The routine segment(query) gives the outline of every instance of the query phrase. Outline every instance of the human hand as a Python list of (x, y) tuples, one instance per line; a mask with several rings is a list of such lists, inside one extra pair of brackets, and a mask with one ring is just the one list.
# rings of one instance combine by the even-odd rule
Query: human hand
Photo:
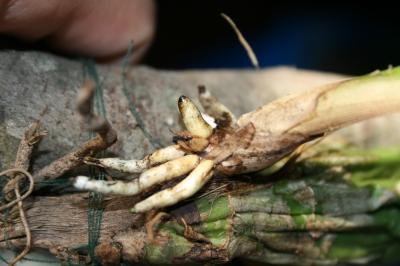
[(129, 43), (133, 42), (134, 48), (132, 61), (136, 62), (142, 57), (150, 45), (155, 29), (155, 5), (153, 0), (121, 0), (117, 1), (99, 0), (70, 0), (66, 1), (60, 0), (0, 0), (0, 34), (12, 36), (30, 42), (43, 41), (47, 47), (66, 54), (88, 56), (95, 57), (98, 61), (108, 62), (120, 58), (126, 53)]

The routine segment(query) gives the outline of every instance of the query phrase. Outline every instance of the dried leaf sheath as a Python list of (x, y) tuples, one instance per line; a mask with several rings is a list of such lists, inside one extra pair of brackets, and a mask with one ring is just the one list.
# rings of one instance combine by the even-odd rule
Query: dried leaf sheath
[(241, 159), (242, 165), (247, 166), (240, 172), (250, 172), (264, 168), (294, 150), (298, 145), (353, 123), (389, 113), (400, 111), (400, 67), (332, 84), (285, 97), (257, 109), (240, 117), (238, 121), (239, 126), (244, 126), (251, 122), (257, 131), (249, 148), (237, 151), (236, 155)]

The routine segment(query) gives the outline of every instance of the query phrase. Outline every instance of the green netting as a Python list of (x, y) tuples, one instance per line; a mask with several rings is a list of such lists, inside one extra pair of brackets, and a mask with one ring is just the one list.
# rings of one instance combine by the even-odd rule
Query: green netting
[[(89, 196), (88, 213), (88, 247), (87, 245), (88, 252), (91, 258), (91, 265), (99, 265), (99, 264), (95, 256), (95, 247), (97, 246), (100, 235), (100, 230), (103, 213), (102, 202), (103, 198), (102, 194), (94, 192), (90, 192)], [(103, 92), (99, 77), (97, 72), (95, 63), (91, 60), (83, 60), (84, 71), (85, 75), (90, 79), (95, 82), (94, 113), (104, 118), (106, 117), (106, 111), (104, 103)], [(97, 169), (94, 167), (90, 167), (90, 174), (91, 178), (103, 180), (105, 177), (105, 173), (101, 169)], [(98, 155), (100, 156), (104, 155), (104, 152), (102, 152)], [(93, 137), (94, 133), (90, 133), (90, 137)]]
[(136, 104), (132, 101), (132, 99), (129, 94), (128, 87), (126, 83), (126, 72), (127, 68), (129, 65), (133, 47), (132, 43), (129, 44), (127, 55), (123, 58), (121, 66), (122, 66), (123, 71), (122, 80), (122, 87), (124, 95), (126, 98), (129, 104), (129, 109), (131, 113), (134, 117), (137, 123), (138, 127), (142, 130), (143, 134), (153, 147), (154, 148), (158, 148), (162, 147), (162, 145), (159, 139), (155, 138), (147, 129), (143, 120), (136, 108)]
[(7, 260), (0, 255), (0, 261), (1, 261), (7, 264), (8, 266), (9, 262)]

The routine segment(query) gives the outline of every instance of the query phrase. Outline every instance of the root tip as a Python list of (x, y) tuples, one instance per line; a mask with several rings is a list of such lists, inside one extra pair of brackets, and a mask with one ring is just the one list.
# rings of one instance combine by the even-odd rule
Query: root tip
[(74, 183), (74, 187), (80, 189), (85, 189), (86, 186), (89, 181), (89, 178), (85, 176), (78, 176), (75, 181)]
[(178, 100), (178, 104), (181, 104), (189, 98), (183, 95), (179, 97)]
[(141, 213), (134, 207), (130, 209), (130, 212), (136, 214), (137, 213)]

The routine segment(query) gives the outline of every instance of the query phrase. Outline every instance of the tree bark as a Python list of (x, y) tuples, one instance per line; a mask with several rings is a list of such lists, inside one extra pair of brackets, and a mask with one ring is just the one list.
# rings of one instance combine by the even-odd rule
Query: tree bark
[[(273, 264), (308, 265), (331, 265), (347, 263), (393, 262), (400, 259), (399, 230), (400, 215), (399, 178), (399, 152), (394, 150), (360, 151), (345, 150), (315, 156), (297, 164), (289, 170), (276, 174), (274, 179), (266, 183), (262, 176), (252, 177), (264, 184), (256, 185), (236, 180), (234, 188), (173, 207), (164, 218), (159, 220), (149, 229), (150, 220), (143, 215), (129, 213), (129, 209), (137, 199), (130, 197), (110, 197), (102, 201), (103, 215), (100, 230), (100, 238), (95, 250), (96, 258), (105, 265), (118, 265), (122, 261), (162, 264), (202, 262), (207, 263), (223, 263), (236, 258), (245, 258)], [(35, 197), (27, 208), (27, 217), (32, 233), (34, 246), (48, 249), (64, 261), (79, 261), (77, 247), (85, 247), (88, 242), (88, 194), (74, 194), (54, 197)], [(0, 247), (11, 245), (24, 247), (24, 230), (16, 218), (11, 224), (3, 225)], [(87, 254), (87, 249), (80, 249), (80, 254)]]
[[(225, 262), (237, 257), (250, 258), (276, 264), (311, 264), (330, 264), (355, 261), (367, 262), (377, 258), (392, 258), (398, 248), (399, 230), (392, 226), (400, 222), (398, 206), (392, 204), (399, 201), (396, 186), (399, 177), (381, 173), (380, 180), (392, 180), (391, 186), (378, 191), (366, 187), (366, 182), (354, 185), (347, 176), (357, 173), (350, 168), (340, 174), (335, 182), (330, 179), (336, 168), (329, 161), (321, 164), (326, 167), (316, 174), (316, 163), (311, 168), (315, 179), (307, 179), (304, 172), (297, 179), (259, 186), (243, 184), (217, 196), (198, 200), (170, 210), (170, 215), (155, 225), (155, 237), (149, 237), (145, 227), (150, 218), (128, 213), (137, 198), (106, 197), (101, 204), (104, 209), (96, 255), (105, 264), (105, 257), (116, 257), (110, 264), (119, 262), (119, 255), (123, 260), (158, 263)], [(40, 119), (49, 132), (35, 152), (32, 173), (89, 139), (89, 134), (80, 128), (75, 108), (76, 93), (87, 77), (94, 80), (102, 87), (107, 118), (118, 133), (118, 141), (107, 151), (108, 155), (117, 155), (123, 158), (141, 158), (159, 146), (167, 145), (172, 141), (169, 129), (180, 130), (176, 101), (182, 93), (196, 99), (198, 85), (204, 85), (238, 116), (283, 95), (345, 78), (341, 75), (302, 70), (286, 67), (257, 70), (162, 71), (140, 66), (125, 70), (118, 66), (96, 66), (86, 61), (70, 60), (42, 53), (3, 51), (0, 56), (0, 168), (7, 169), (13, 164), (19, 141), (26, 126), (34, 120)], [(27, 204), (27, 216), (32, 232), (34, 246), (49, 249), (59, 257), (80, 260), (75, 247), (88, 244), (88, 194), (70, 194), (58, 196), (41, 195), (39, 191)], [(378, 146), (383, 147), (400, 142), (399, 127), (399, 114), (360, 123), (337, 134), (362, 147)], [(23, 228), (16, 218), (11, 223), (3, 226), (7, 233), (2, 235), (2, 248), (9, 243), (23, 247)], [(373, 167), (388, 167), (374, 154)], [(358, 247), (357, 252), (349, 254), (344, 251), (346, 245)], [(362, 232), (367, 229), (374, 228), (366, 239)], [(363, 158), (357, 166), (363, 168), (368, 156)], [(396, 223), (390, 224), (381, 221), (388, 218)], [(348, 203), (360, 198), (360, 205)], [(380, 184), (372, 184), (372, 188), (379, 188)], [(370, 238), (379, 242), (371, 245)], [(264, 208), (272, 201), (271, 209)], [(257, 205), (257, 201), (264, 202), (262, 206)], [(352, 158), (344, 156), (346, 161)]]

